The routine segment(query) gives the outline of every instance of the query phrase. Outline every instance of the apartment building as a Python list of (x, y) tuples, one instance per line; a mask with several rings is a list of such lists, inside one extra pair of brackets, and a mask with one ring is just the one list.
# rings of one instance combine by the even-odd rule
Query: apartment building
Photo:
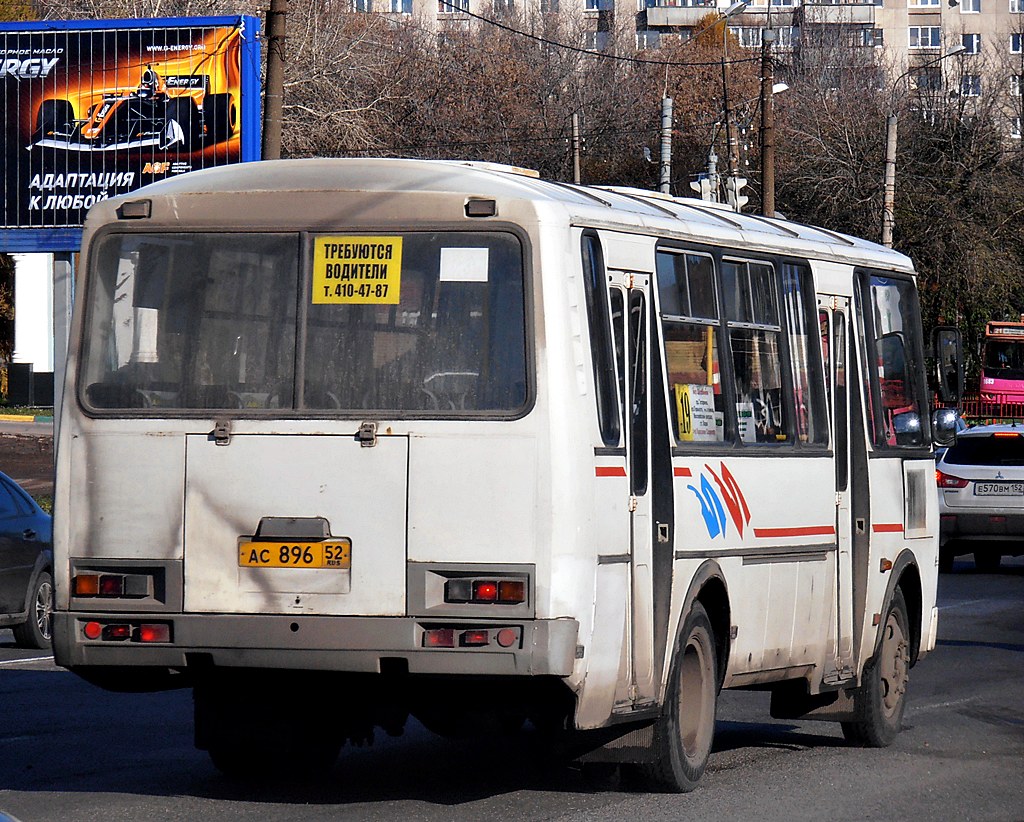
[[(744, 48), (760, 49), (763, 31), (770, 26), (776, 33), (775, 48), (780, 55), (826, 42), (864, 50), (865, 60), (885, 67), (893, 80), (905, 73), (907, 85), (980, 99), (993, 95), (1005, 112), (1010, 136), (1020, 140), (1024, 70), (1024, 0), (866, 0), (850, 2), (827, 2), (803, 0), (751, 0), (745, 10), (730, 17), (730, 28)], [(710, 14), (723, 14), (733, 0), (351, 0), (353, 10), (414, 17), (423, 26), (440, 29), (455, 26), (472, 26), (478, 17), (490, 17), (509, 10), (569, 15), (583, 22), (586, 47), (601, 51), (609, 46), (614, 32), (634, 32), (637, 49), (658, 48), (670, 38), (685, 37)], [(943, 54), (962, 44), (964, 52), (939, 64)]]

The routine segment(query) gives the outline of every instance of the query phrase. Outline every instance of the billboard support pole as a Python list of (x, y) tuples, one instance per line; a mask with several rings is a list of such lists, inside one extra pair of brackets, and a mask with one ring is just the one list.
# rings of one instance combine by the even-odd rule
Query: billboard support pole
[(271, 0), (266, 19), (266, 27), (268, 36), (266, 85), (264, 99), (264, 111), (262, 145), (262, 159), (280, 159), (282, 124), (284, 52), (287, 6), (287, 0)]

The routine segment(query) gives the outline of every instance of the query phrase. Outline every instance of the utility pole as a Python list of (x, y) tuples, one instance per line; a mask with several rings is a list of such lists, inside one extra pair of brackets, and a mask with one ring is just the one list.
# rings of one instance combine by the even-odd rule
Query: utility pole
[(673, 101), (671, 97), (665, 96), (662, 101), (660, 170), (659, 181), (659, 189), (662, 193), (671, 194), (672, 138), (672, 121)]
[(264, 102), (262, 145), (262, 160), (279, 159), (281, 154), (284, 53), (286, 21), (288, 10), (288, 0), (270, 0), (270, 5), (266, 15), (267, 47), (267, 69)]
[(572, 112), (572, 138), (573, 160), (573, 182), (578, 185), (581, 184), (581, 142), (579, 120), (578, 112)]
[(761, 56), (761, 141), (762, 198), (762, 215), (770, 217), (775, 217), (775, 161), (774, 138), (774, 69), (771, 51), (776, 32), (770, 27), (770, 17), (768, 27), (762, 33)]
[(884, 193), (881, 238), (882, 245), (891, 248), (893, 243), (894, 208), (897, 137), (897, 127), (898, 121), (895, 111), (890, 111), (887, 121), (884, 180)]

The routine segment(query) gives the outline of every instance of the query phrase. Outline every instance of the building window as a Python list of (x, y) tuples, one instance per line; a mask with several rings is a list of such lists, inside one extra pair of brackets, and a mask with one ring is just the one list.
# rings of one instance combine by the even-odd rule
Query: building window
[(446, 13), (469, 12), (469, 0), (439, 0), (438, 9), (439, 13)]
[(866, 28), (859, 30), (859, 45), (866, 47), (882, 47), (884, 44), (884, 31), (880, 28)]
[(795, 5), (795, 0), (771, 0), (771, 6), (778, 6), (791, 7)]
[(970, 34), (962, 34), (962, 44), (966, 50), (965, 54), (975, 55), (979, 54), (981, 50), (981, 35), (976, 33)]
[(775, 29), (777, 37), (776, 42), (776, 47), (782, 49), (792, 49), (799, 39), (799, 28), (794, 26), (782, 26)]
[(939, 7), (939, 0), (912, 0), (909, 4), (910, 7)]
[(962, 0), (960, 4), (960, 10), (961, 14), (980, 13), (981, 9), (981, 0)]
[(1024, 39), (1021, 33), (1011, 34), (1010, 43), (1010, 47), (1011, 53), (1020, 54), (1022, 50), (1022, 39)]
[[(908, 30), (908, 47), (914, 49), (926, 49), (939, 48), (941, 45), (941, 35), (942, 31), (941, 26), (911, 26)], [(1020, 0), (1023, 4), (1024, 0)]]
[(1010, 13), (1018, 13), (1016, 14), (1024, 13), (1024, 0), (1010, 0), (1009, 5)]
[(607, 49), (609, 40), (609, 32), (605, 31), (591, 31), (586, 33), (585, 44), (586, 49), (592, 51), (604, 51)]
[(392, 13), (401, 14), (412, 14), (412, 0), (390, 0), (390, 9)]
[(654, 50), (660, 48), (660, 32), (657, 30), (638, 30), (636, 33), (638, 51), (647, 50)]
[(961, 95), (968, 97), (979, 97), (981, 94), (981, 75), (963, 75), (961, 78)]
[(941, 91), (943, 84), (943, 80), (941, 72), (935, 67), (921, 69), (919, 74), (916, 77), (916, 90), (924, 92), (932, 92)]
[(1018, 75), (1010, 75), (1010, 92), (1011, 96), (1018, 97), (1022, 95), (1022, 89), (1024, 89), (1024, 75)]
[(351, 8), (354, 12), (363, 13), (363, 12), (368, 13), (372, 12), (372, 0), (352, 0)]
[(1010, 117), (1010, 136), (1014, 139), (1021, 139), (1022, 135), (1022, 118), (1019, 116)]
[(762, 41), (762, 28), (758, 27), (730, 27), (730, 31), (737, 39), (741, 47), (748, 48), (760, 48)]

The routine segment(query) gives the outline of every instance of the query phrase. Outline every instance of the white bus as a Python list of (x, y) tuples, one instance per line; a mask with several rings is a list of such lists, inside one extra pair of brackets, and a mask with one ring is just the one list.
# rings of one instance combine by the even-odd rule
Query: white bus
[(773, 716), (833, 718), (853, 743), (886, 746), (901, 727), (909, 668), (935, 646), (938, 516), (918, 302), (911, 262), (899, 253), (839, 234), (644, 191), (559, 185), (510, 168), (455, 162), (362, 159), (265, 162), (191, 173), (97, 205), (88, 216), (58, 441), (55, 525), (57, 661), (93, 683), (119, 691), (193, 687), (196, 742), (225, 773), (307, 772), (331, 766), (344, 742), (369, 739), (375, 727), (399, 734), (410, 715), (442, 735), (536, 727), (539, 738), (586, 761), (626, 763), (657, 790), (692, 790), (709, 760), (720, 688), (770, 689)]

